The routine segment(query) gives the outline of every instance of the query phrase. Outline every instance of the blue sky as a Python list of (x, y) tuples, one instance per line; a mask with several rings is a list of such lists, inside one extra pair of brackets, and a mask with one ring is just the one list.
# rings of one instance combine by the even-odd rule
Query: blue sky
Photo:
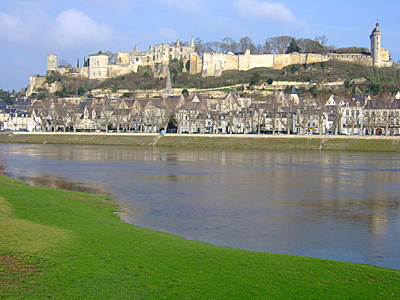
[(242, 37), (248, 36), (256, 43), (264, 44), (266, 38), (283, 35), (310, 38), (324, 34), (328, 37), (328, 45), (369, 47), (369, 34), (378, 19), (383, 33), (383, 46), (391, 52), (395, 63), (400, 59), (400, 24), (398, 20), (400, 0), (386, 0), (377, 5), (378, 1), (362, 0), (345, 1), (287, 0), (276, 1), (250, 0), (76, 0), (0, 0), (0, 7), (0, 88), (8, 90), (26, 87), (31, 74), (45, 74), (46, 62), (46, 54), (57, 54), (59, 60), (65, 59), (75, 66), (77, 59), (99, 51), (131, 51), (137, 43), (140, 51), (146, 51), (149, 45), (174, 41), (178, 38), (184, 41), (189, 41), (191, 35), (201, 38), (204, 42), (220, 40), (225, 37), (230, 37), (238, 41)]

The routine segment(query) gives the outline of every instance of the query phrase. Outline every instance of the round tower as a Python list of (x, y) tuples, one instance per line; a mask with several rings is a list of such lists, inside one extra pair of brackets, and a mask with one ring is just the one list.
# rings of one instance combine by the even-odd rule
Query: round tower
[(49, 54), (47, 56), (47, 72), (56, 70), (57, 68), (57, 55)]
[(376, 25), (372, 32), (370, 36), (371, 44), (371, 52), (374, 66), (379, 66), (381, 63), (381, 39), (382, 33), (381, 33), (379, 28), (380, 24), (378, 23), (376, 23)]

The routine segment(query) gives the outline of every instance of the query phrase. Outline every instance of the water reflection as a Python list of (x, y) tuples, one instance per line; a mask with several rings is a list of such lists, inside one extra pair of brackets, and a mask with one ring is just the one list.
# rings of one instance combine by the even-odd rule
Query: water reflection
[[(109, 190), (103, 186), (98, 185), (96, 182), (84, 182), (86, 183), (78, 182), (72, 182), (70, 178), (56, 177), (49, 174), (45, 174), (42, 176), (34, 177), (30, 177), (24, 176), (26, 177), (17, 178), (33, 186), (42, 187), (47, 187), (66, 190), (75, 191), (86, 193), (98, 194), (112, 196)], [(7, 172), (6, 175), (10, 175)]]
[(399, 217), (400, 211), (400, 156), (396, 154), (376, 153), (304, 152), (222, 151), (146, 148), (104, 146), (26, 145), (0, 145), (0, 150), (6, 154), (10, 162), (9, 172), (14, 176), (23, 178), (32, 185), (42, 185), (44, 181), (50, 186), (77, 189), (91, 187), (101, 193), (111, 192), (118, 203), (123, 205), (125, 210), (123, 219), (130, 223), (220, 245), (253, 250), (313, 256), (333, 259), (368, 263), (400, 269), (399, 237), (400, 229)]

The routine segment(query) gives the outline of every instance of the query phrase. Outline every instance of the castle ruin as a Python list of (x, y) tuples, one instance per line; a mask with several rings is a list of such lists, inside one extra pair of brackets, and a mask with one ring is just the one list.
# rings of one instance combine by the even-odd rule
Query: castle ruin
[[(71, 68), (57, 67), (57, 56), (53, 54), (47, 56), (47, 73), (57, 71), (66, 76), (99, 80), (121, 76), (133, 72), (137, 73), (141, 67), (148, 67), (153, 71), (155, 77), (166, 77), (168, 73), (168, 66), (171, 59), (177, 59), (183, 61), (185, 71), (191, 74), (200, 74), (204, 77), (209, 76), (221, 76), (223, 72), (229, 70), (246, 71), (255, 68), (266, 68), (281, 69), (292, 64), (308, 64), (336, 60), (361, 64), (366, 66), (385, 67), (394, 65), (390, 60), (389, 51), (382, 47), (382, 33), (378, 22), (370, 35), (371, 47), (371, 54), (340, 54), (332, 53), (324, 54), (302, 53), (278, 54), (251, 54), (249, 49), (243, 54), (235, 54), (231, 52), (226, 54), (220, 52), (204, 53), (201, 57), (196, 51), (192, 36), (189, 44), (184, 44), (178, 39), (175, 45), (163, 44), (152, 46), (145, 52), (139, 52), (137, 46), (130, 52), (116, 52), (116, 60), (114, 64), (109, 64), (109, 55), (100, 53), (89, 55), (89, 62), (82, 67)], [(28, 96), (42, 80), (36, 76), (31, 76), (27, 94)], [(189, 61), (189, 71), (185, 68)]]

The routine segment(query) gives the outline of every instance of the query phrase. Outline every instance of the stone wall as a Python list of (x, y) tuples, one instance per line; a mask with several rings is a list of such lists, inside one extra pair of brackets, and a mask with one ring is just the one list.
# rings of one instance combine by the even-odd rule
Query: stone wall
[[(372, 66), (372, 57), (368, 55), (358, 54), (306, 54), (302, 53), (280, 54), (272, 54), (252, 55), (248, 49), (245, 54), (239, 55), (235, 55), (232, 53), (225, 54), (217, 52), (209, 53), (204, 53), (202, 60), (202, 66), (201, 70), (197, 67), (197, 73), (202, 73), (202, 76), (220, 76), (225, 71), (231, 70), (246, 71), (255, 68), (268, 68), (281, 69), (287, 66), (297, 64), (307, 64), (324, 62), (325, 61), (336, 60), (348, 62), (357, 63), (368, 66)], [(191, 59), (195, 59), (196, 62), (191, 63), (191, 74), (195, 74), (193, 69), (198, 65), (198, 61), (202, 59), (197, 56), (191, 54)]]
[(90, 55), (89, 58), (89, 79), (104, 79), (109, 78), (109, 74), (108, 69), (109, 58), (108, 55), (104, 54), (96, 54), (94, 55)]

